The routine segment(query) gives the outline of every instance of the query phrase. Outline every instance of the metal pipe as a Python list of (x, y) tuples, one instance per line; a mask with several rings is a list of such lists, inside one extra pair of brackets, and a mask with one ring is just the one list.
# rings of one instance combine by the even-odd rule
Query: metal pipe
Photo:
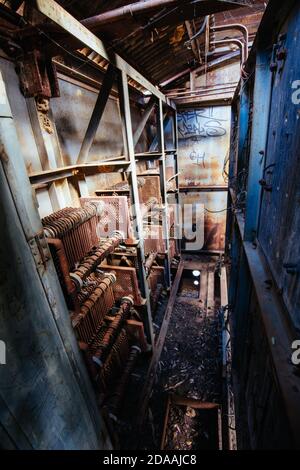
[(185, 23), (186, 29), (189, 37), (189, 41), (186, 41), (188, 42), (184, 44), (191, 44), (191, 47), (194, 55), (197, 62), (201, 63), (201, 56), (197, 41), (193, 37), (193, 28), (190, 21), (186, 20)]
[(225, 31), (226, 31), (234, 29), (241, 31), (244, 37), (244, 56), (246, 61), (248, 57), (249, 37), (249, 33), (247, 27), (242, 24), (227, 24), (229, 25), (224, 25), (214, 26), (210, 28), (212, 32)]
[[(221, 65), (233, 59), (237, 56), (238, 52), (233, 52), (229, 54), (227, 54), (227, 55), (210, 62), (207, 66), (207, 70), (208, 70), (214, 67), (214, 66)], [(163, 82), (162, 82), (158, 85), (163, 88), (165, 87), (176, 80), (190, 73), (191, 70), (192, 69), (188, 68), (167, 79)], [(200, 72), (205, 70), (205, 66), (203, 65), (193, 70), (196, 72)]]
[(55, 248), (56, 255), (59, 261), (59, 264), (64, 283), (67, 293), (70, 298), (71, 302), (71, 306), (74, 310), (78, 312), (79, 307), (76, 295), (76, 290), (70, 276), (69, 271), (69, 266), (64, 248), (62, 241), (59, 239), (47, 238), (47, 242)]
[(237, 39), (226, 39), (222, 40), (219, 40), (210, 42), (212, 43), (210, 44), (214, 46), (216, 45), (233, 44), (237, 45), (240, 49), (241, 53), (241, 65), (243, 65), (245, 61), (245, 56), (244, 43), (241, 41)]
[(154, 253), (151, 253), (145, 262), (145, 266), (146, 274), (149, 275), (151, 270), (151, 268), (156, 259), (157, 255), (157, 252), (152, 252)]
[(149, 12), (158, 8), (162, 8), (166, 6), (171, 6), (179, 3), (178, 0), (146, 0), (141, 2), (137, 2), (114, 9), (92, 17), (87, 18), (81, 21), (84, 26), (90, 29), (98, 28), (98, 26), (111, 24), (118, 21), (123, 18), (132, 16), (137, 13), (144, 12), (142, 13)]
[(207, 15), (204, 20), (203, 24), (202, 25), (197, 33), (191, 36), (190, 35), (189, 41), (186, 42), (185, 45), (188, 43), (192, 42), (201, 35), (204, 31), (206, 27), (207, 23), (209, 19), (209, 15)]

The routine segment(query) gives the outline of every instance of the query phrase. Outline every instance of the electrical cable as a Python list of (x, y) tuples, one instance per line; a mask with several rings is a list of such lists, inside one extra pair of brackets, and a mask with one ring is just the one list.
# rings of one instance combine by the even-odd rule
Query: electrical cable
[(206, 16), (198, 32), (192, 36), (189, 40), (184, 43), (185, 46), (187, 46), (195, 39), (203, 33), (207, 24), (207, 23), (209, 16)]

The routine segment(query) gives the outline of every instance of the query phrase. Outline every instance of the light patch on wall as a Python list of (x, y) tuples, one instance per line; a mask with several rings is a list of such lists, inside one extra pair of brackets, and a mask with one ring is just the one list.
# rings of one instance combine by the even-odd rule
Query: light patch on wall
[(4, 341), (0, 340), (0, 365), (5, 365), (6, 363), (6, 345)]

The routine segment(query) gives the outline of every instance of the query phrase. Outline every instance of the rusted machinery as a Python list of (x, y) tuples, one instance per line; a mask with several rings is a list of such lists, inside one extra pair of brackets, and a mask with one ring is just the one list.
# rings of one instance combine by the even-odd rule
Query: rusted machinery
[[(155, 311), (160, 295), (165, 285), (164, 276), (164, 261), (167, 255), (162, 219), (162, 213), (164, 209), (162, 205), (160, 182), (159, 176), (151, 175), (143, 175), (138, 177), (139, 194), (141, 205), (141, 212), (144, 222), (144, 249), (146, 258), (145, 267), (149, 287), (152, 312)], [(129, 194), (129, 184), (125, 181), (116, 184), (108, 189), (95, 192), (100, 196), (96, 197), (81, 198), (81, 204), (92, 203), (98, 207), (101, 223), (106, 228), (106, 232), (110, 237), (111, 233), (108, 228), (126, 231), (126, 244), (135, 242), (132, 224), (134, 215), (130, 213), (131, 208)], [(135, 259), (129, 258), (125, 255), (121, 256), (120, 244), (113, 254), (113, 260), (100, 266), (103, 272), (113, 272), (117, 279), (112, 288), (116, 299), (119, 300), (129, 294), (133, 296), (135, 306), (141, 306), (146, 303), (139, 290), (137, 273), (139, 269)], [(170, 205), (168, 213), (168, 225), (174, 230), (174, 208)], [(171, 259), (177, 255), (176, 241), (171, 239), (170, 248)], [(154, 260), (156, 265), (152, 268)]]
[[(141, 302), (135, 267), (129, 268), (122, 268), (107, 264), (107, 260), (112, 256), (117, 248), (121, 249), (128, 235), (128, 221), (125, 214), (125, 233), (115, 230), (109, 232), (109, 238), (100, 238), (99, 225), (106, 220), (105, 203), (99, 199), (82, 201), (82, 208), (65, 208), (43, 219), (44, 232), (51, 250), (59, 278), (71, 315), (71, 322), (83, 354), (92, 379), (103, 401), (116, 389), (116, 396), (122, 401), (133, 363), (133, 351), (147, 350), (147, 345), (143, 331), (143, 324), (139, 322), (130, 320), (132, 308), (137, 299)], [(115, 295), (120, 289), (116, 288), (120, 282), (116, 273), (119, 269), (130, 269), (135, 275), (135, 283), (131, 289), (123, 283), (122, 296)], [(122, 371), (127, 371), (127, 377), (122, 375)], [(112, 203), (111, 198), (106, 203)]]

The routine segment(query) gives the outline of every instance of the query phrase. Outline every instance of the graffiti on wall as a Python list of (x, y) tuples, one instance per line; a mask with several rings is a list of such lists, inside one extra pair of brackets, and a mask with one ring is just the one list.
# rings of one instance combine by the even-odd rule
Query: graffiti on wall
[(224, 164), (224, 160), (228, 151), (230, 130), (230, 108), (227, 106), (211, 107), (184, 110), (178, 114), (179, 157), (179, 166), (181, 171), (180, 180), (180, 184), (184, 186), (198, 186), (203, 185), (224, 184), (224, 180), (222, 176)]
[[(179, 184), (182, 188), (195, 188), (194, 192), (180, 193), (181, 204), (188, 202), (192, 204), (203, 203), (205, 208), (205, 241), (204, 248), (208, 250), (220, 250), (224, 249), (226, 217), (227, 191), (210, 192), (209, 188), (213, 186), (224, 186), (226, 183), (223, 175), (230, 143), (230, 127), (231, 111), (229, 106), (220, 106), (184, 110), (178, 113), (178, 135), (179, 139), (178, 160), (180, 173)], [(207, 192), (202, 190), (208, 186)], [(201, 186), (202, 192), (197, 191)]]
[(220, 137), (226, 135), (227, 131), (227, 127), (226, 124), (228, 120), (215, 115), (216, 114), (215, 107), (203, 108), (185, 111), (185, 112), (178, 114), (178, 125), (179, 139), (190, 139), (196, 142), (201, 142), (202, 139), (212, 137)]

